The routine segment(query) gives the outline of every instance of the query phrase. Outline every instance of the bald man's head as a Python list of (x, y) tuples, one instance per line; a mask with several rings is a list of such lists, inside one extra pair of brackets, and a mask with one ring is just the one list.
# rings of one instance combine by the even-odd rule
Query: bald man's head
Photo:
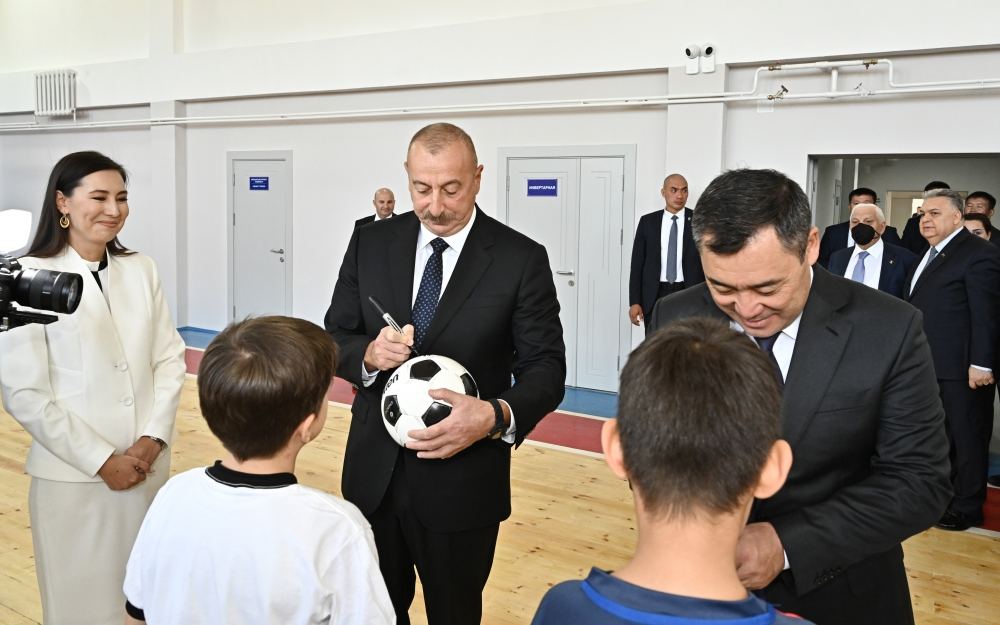
[(388, 188), (380, 188), (374, 193), (373, 204), (379, 219), (385, 219), (393, 214), (395, 203), (394, 193)]
[(681, 175), (675, 173), (665, 177), (661, 192), (666, 204), (666, 210), (672, 213), (676, 213), (684, 208), (687, 202), (689, 193), (687, 180)]

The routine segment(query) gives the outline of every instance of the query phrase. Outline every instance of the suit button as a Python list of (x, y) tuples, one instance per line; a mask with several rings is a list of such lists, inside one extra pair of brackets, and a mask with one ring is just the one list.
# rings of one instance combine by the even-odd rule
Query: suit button
[(126, 360), (123, 359), (117, 363), (116, 368), (120, 371), (124, 372), (128, 370), (128, 364)]
[(129, 396), (127, 396), (122, 399), (122, 403), (126, 406), (129, 407), (133, 405), (134, 401), (133, 397)]

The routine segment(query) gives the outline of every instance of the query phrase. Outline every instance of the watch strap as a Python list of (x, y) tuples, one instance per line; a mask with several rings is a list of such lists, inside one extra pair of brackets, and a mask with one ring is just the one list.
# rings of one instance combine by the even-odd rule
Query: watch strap
[(487, 438), (494, 440), (499, 439), (506, 428), (504, 419), (504, 415), (502, 407), (497, 399), (488, 399), (487, 401), (490, 403), (494, 410), (495, 420), (494, 426), (487, 435)]

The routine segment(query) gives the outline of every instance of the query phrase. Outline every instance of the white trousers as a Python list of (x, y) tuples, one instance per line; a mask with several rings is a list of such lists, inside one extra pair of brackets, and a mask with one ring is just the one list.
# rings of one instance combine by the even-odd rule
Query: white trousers
[(169, 475), (169, 452), (164, 452), (154, 465), (154, 473), (136, 487), (126, 491), (112, 491), (103, 482), (89, 483), (61, 482), (32, 477), (29, 493), (29, 508), (36, 570), (43, 611), (43, 625), (121, 625), (124, 618), (125, 597), (122, 590), (127, 560), (144, 516), (156, 493)]

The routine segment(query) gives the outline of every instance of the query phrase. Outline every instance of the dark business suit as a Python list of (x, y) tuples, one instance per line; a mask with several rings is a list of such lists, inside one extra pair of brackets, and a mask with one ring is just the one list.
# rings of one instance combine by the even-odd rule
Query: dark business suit
[[(401, 325), (410, 323), (416, 245), (420, 223), (411, 211), (376, 226), (354, 230), (324, 323), (340, 349), (339, 376), (358, 386), (345, 454), (342, 482), (343, 495), (372, 520), (382, 569), (401, 623), (413, 592), (413, 563), (420, 571), (430, 622), (479, 622), (481, 591), (491, 567), (498, 523), (510, 515), (510, 446), (501, 440), (483, 440), (445, 460), (418, 460), (415, 452), (400, 448), (385, 431), (380, 412), (381, 395), (389, 372), (382, 372), (368, 388), (360, 380), (365, 350), (385, 324), (367, 300), (374, 295)], [(516, 425), (517, 445), (547, 413), (556, 408), (563, 396), (566, 371), (565, 353), (555, 288), (544, 247), (477, 210), (477, 215), (421, 346), (421, 353), (449, 356), (465, 366), (474, 376), (482, 399), (497, 398), (509, 403)], [(429, 553), (410, 555), (414, 547), (385, 527), (380, 510), (404, 499), (416, 525), (446, 541), (426, 548)]]
[[(362, 226), (376, 221), (376, 216), (373, 214), (359, 219), (355, 221), (354, 229), (356, 229)], [(385, 219), (390, 219), (396, 215), (392, 214)], [(383, 219), (378, 221), (384, 221)]]
[[(799, 327), (783, 395), (783, 436), (793, 448), (794, 460), (785, 486), (772, 498), (758, 501), (749, 522), (769, 521), (776, 529), (791, 566), (759, 593), (782, 610), (794, 612), (821, 625), (911, 623), (913, 619), (900, 543), (940, 519), (950, 496), (948, 473), (948, 444), (932, 366), (919, 312), (896, 298), (831, 274), (815, 265), (812, 285)], [(682, 318), (697, 316), (729, 319), (713, 301), (705, 284), (661, 300), (654, 311), (654, 329)]]
[(916, 266), (910, 272), (907, 282), (907, 300), (922, 311), (952, 445), (952, 474), (954, 494), (951, 509), (964, 515), (975, 524), (982, 521), (982, 505), (986, 496), (986, 475), (988, 468), (988, 452), (992, 427), (993, 385), (972, 390), (967, 386), (970, 364), (997, 369), (997, 348), (1000, 330), (1000, 250), (959, 226), (959, 230), (912, 284)]
[[(883, 251), (878, 286), (879, 290), (899, 298), (904, 298), (908, 274), (911, 268), (917, 261), (917, 257), (906, 249), (895, 245), (891, 245), (883, 242)], [(832, 274), (849, 278), (845, 273), (851, 257), (855, 248), (853, 246), (835, 251), (830, 258), (829, 270)]]
[(919, 257), (925, 253), (929, 247), (927, 241), (921, 234), (919, 224), (920, 218), (920, 214), (914, 214), (906, 222), (901, 240), (901, 245), (915, 254)]
[[(825, 268), (830, 268), (830, 259), (833, 253), (848, 247), (853, 247), (853, 242), (850, 246), (846, 245), (850, 235), (850, 222), (846, 221), (826, 227), (820, 243), (818, 263)], [(902, 245), (897, 230), (892, 226), (886, 226), (885, 230), (882, 235), (883, 242), (894, 245)]]
[[(660, 285), (661, 265), (661, 237), (663, 220), (667, 218), (665, 208), (642, 216), (638, 224), (633, 245), (629, 284), (629, 306), (638, 304), (642, 307), (643, 315), (648, 325)], [(686, 207), (683, 212), (682, 254), (681, 263), (685, 288), (689, 287), (704, 281), (704, 276), (699, 255), (693, 239), (691, 222), (692, 218), (692, 210)]]

